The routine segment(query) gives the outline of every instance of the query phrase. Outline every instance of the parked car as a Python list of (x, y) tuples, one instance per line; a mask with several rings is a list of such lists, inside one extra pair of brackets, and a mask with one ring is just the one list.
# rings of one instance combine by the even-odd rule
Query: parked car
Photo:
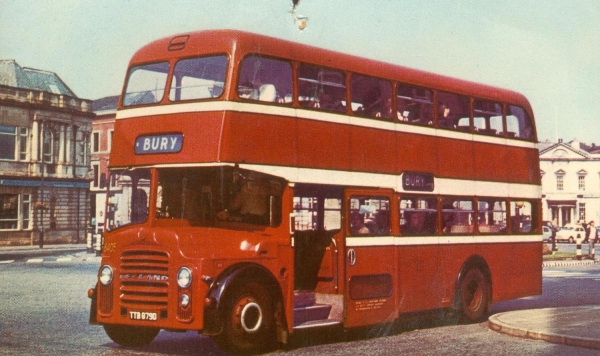
[(583, 240), (585, 237), (585, 229), (581, 226), (565, 226), (556, 232), (555, 238), (557, 242), (564, 241), (571, 243), (573, 243), (578, 240), (584, 241)]
[(555, 225), (550, 221), (544, 221), (543, 220), (542, 225), (547, 227), (551, 230), (555, 232), (559, 230), (561, 228)]
[(547, 226), (543, 226), (543, 241), (547, 241), (547, 242), (551, 243), (554, 237), (555, 233), (551, 228)]

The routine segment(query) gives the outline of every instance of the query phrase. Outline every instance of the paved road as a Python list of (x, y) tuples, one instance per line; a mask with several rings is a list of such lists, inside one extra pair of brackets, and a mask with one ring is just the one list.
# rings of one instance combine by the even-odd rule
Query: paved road
[[(24, 259), (0, 265), (0, 354), (17, 355), (199, 355), (224, 355), (209, 338), (190, 332), (181, 334), (161, 332), (155, 341), (143, 349), (128, 349), (120, 347), (109, 340), (101, 327), (88, 325), (89, 300), (86, 296), (87, 289), (94, 284), (99, 263), (95, 260), (64, 256), (44, 257), (42, 262), (29, 262)], [(483, 355), (513, 355), (517, 354), (538, 355), (596, 355), (598, 351), (512, 337), (489, 330), (486, 324), (456, 325), (434, 318), (429, 320), (414, 322), (407, 328), (376, 327), (352, 337), (331, 333), (315, 332), (299, 335), (295, 344), (284, 353), (277, 352), (273, 355), (313, 355), (317, 354), (338, 355), (390, 355), (409, 354), (432, 355), (460, 354)], [(600, 265), (582, 267), (552, 268), (544, 270), (544, 295), (510, 302), (498, 303), (493, 306), (494, 312), (518, 309), (524, 309), (571, 305), (595, 304), (600, 298)]]

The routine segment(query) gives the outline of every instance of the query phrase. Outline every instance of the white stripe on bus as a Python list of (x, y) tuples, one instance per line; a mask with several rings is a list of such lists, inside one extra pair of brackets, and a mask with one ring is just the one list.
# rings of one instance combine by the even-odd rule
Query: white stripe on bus
[(281, 177), (290, 182), (298, 182), (311, 184), (328, 184), (348, 186), (389, 188), (401, 193), (429, 194), (474, 196), (489, 197), (500, 197), (530, 199), (539, 199), (541, 195), (541, 186), (537, 185), (527, 184), (496, 182), (442, 178), (435, 178), (433, 192), (417, 192), (405, 191), (402, 187), (402, 175), (383, 174), (359, 172), (327, 170), (307, 168), (245, 164), (239, 164), (240, 168), (252, 170)]
[(433, 245), (475, 244), (519, 243), (523, 243), (542, 242), (542, 235), (471, 235), (467, 236), (419, 236), (415, 237), (405, 236), (387, 236), (365, 237), (346, 237), (346, 247), (364, 247), (387, 246), (410, 246)]
[[(280, 177), (291, 183), (322, 184), (363, 187), (369, 187), (388, 188), (400, 193), (449, 195), (487, 197), (500, 197), (526, 199), (541, 199), (541, 185), (456, 179), (442, 178), (435, 178), (433, 192), (411, 191), (405, 191), (402, 187), (402, 175), (383, 174), (360, 172), (279, 166), (248, 164), (239, 164), (239, 168), (251, 170)], [(202, 167), (235, 166), (234, 163), (221, 163), (160, 164), (136, 167), (140, 168), (148, 168), (152, 167), (163, 168), (183, 168)], [(128, 167), (113, 167), (113, 171), (119, 168), (124, 169)]]
[(197, 112), (230, 111), (293, 117), (304, 119), (364, 127), (391, 131), (440, 137), (477, 142), (487, 143), (515, 147), (538, 149), (537, 143), (518, 140), (511, 140), (500, 137), (481, 135), (451, 130), (439, 129), (431, 127), (405, 124), (374, 119), (362, 118), (341, 114), (271, 105), (228, 101), (211, 101), (205, 102), (162, 105), (148, 107), (119, 110), (116, 115), (117, 120), (149, 116)]

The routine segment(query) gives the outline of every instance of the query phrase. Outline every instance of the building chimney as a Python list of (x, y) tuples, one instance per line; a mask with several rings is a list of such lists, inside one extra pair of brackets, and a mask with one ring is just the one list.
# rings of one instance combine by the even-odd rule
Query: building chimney
[(563, 139), (561, 138), (559, 138), (558, 141), (558, 143), (563, 143)]

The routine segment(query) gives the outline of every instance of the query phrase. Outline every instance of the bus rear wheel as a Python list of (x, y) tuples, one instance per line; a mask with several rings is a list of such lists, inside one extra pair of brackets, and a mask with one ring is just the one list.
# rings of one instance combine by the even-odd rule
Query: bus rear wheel
[(478, 269), (470, 269), (462, 279), (460, 283), (458, 298), (459, 298), (458, 304), (459, 309), (462, 314), (464, 321), (471, 322), (482, 320), (488, 314), (491, 298), (491, 292), (490, 287), (482, 272)]
[(141, 347), (146, 345), (153, 341), (161, 329), (144, 327), (123, 325), (119, 325), (105, 324), (104, 327), (105, 331), (111, 340), (122, 346), (129, 347)]
[(236, 290), (227, 301), (225, 306), (224, 323), (224, 333), (214, 338), (219, 346), (229, 352), (245, 354), (268, 350), (274, 347), (276, 343), (274, 312), (271, 299), (265, 288), (256, 283), (249, 283)]

